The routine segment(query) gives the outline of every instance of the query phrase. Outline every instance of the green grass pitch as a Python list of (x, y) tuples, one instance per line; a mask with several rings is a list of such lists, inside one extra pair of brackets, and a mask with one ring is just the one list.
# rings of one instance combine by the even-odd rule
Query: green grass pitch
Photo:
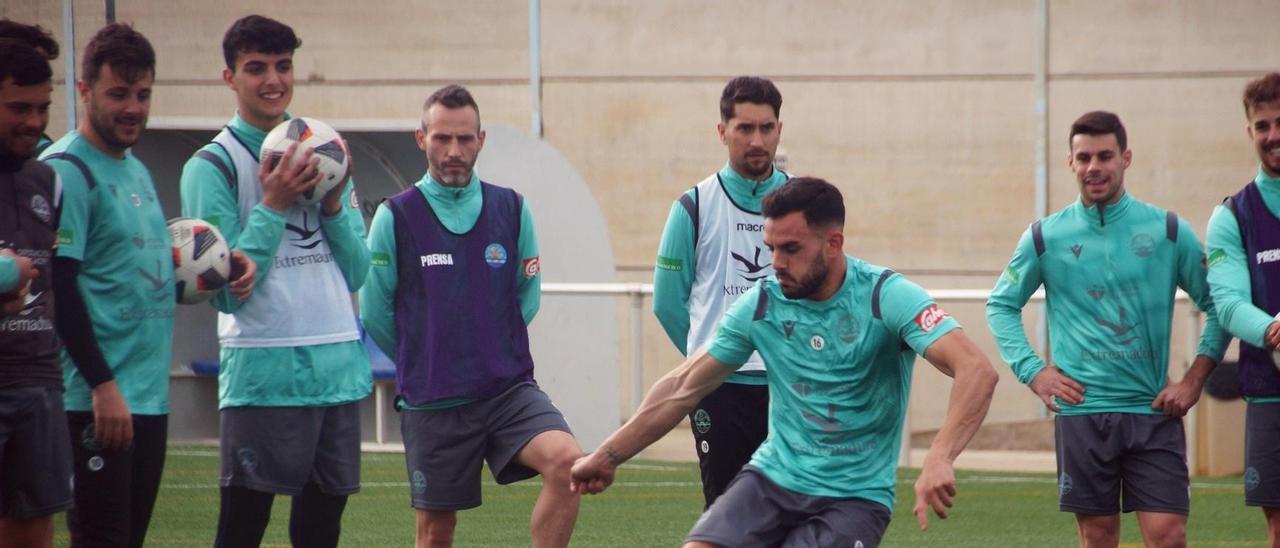
[[(899, 499), (883, 547), (948, 546), (994, 546), (1005, 548), (1028, 546), (1077, 546), (1074, 518), (1057, 511), (1054, 477), (1043, 474), (957, 472), (959, 492), (951, 519), (943, 521), (932, 515), (928, 532), (919, 531), (910, 512), (914, 501), (910, 485), (918, 471), (903, 469), (898, 480)], [(700, 513), (702, 501), (696, 464), (641, 462), (624, 465), (614, 486), (604, 494), (584, 498), (572, 545), (584, 547), (629, 547), (678, 546)], [(146, 545), (161, 547), (208, 547), (213, 542), (218, 507), (216, 449), (205, 447), (172, 447)], [(363, 458), (362, 491), (350, 498), (343, 521), (342, 546), (412, 546), (414, 526), (403, 455), (366, 453)], [(1237, 478), (1193, 479), (1193, 507), (1187, 535), (1191, 546), (1266, 546), (1266, 531), (1260, 509), (1243, 507), (1241, 480)], [(541, 482), (536, 479), (509, 486), (496, 486), (486, 471), (482, 507), (460, 513), (456, 539), (459, 547), (484, 546), (501, 547), (528, 546), (528, 516)], [(278, 496), (263, 546), (288, 547), (287, 525), (289, 500)], [(1121, 546), (1142, 546), (1136, 521), (1132, 515), (1124, 515)], [(63, 518), (58, 516), (55, 546), (69, 545)]]

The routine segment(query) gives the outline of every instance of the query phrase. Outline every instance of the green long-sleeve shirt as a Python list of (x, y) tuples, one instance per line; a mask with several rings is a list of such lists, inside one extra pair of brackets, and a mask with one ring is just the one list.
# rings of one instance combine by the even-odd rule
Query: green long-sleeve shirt
[(1186, 222), (1179, 218), (1171, 242), (1167, 211), (1126, 195), (1102, 212), (1079, 201), (1040, 221), (1044, 254), (1037, 253), (1032, 228), (1023, 233), (1009, 264), (995, 286), (987, 304), (987, 318), (1003, 359), (1011, 366), (1019, 381), (1027, 385), (1047, 364), (1032, 350), (1023, 327), (1021, 312), (1031, 295), (1043, 285), (1046, 291), (1052, 357), (1055, 365), (1086, 388), (1084, 403), (1077, 405), (1061, 403), (1062, 415), (1113, 412), (1159, 414), (1150, 404), (1166, 384), (1175, 289), (1181, 286), (1208, 316), (1197, 352), (1219, 362), (1230, 338), (1219, 325), (1206, 279), (1205, 256), (1199, 240)]
[[(344, 342), (295, 347), (221, 348), (220, 407), (253, 406), (303, 406), (339, 404), (364, 399), (372, 389), (368, 358), (360, 340)], [(180, 182), (183, 215), (204, 219), (217, 227), (233, 248), (241, 250), (257, 266), (256, 283), (262, 283), (273, 264), (276, 252), (285, 233), (285, 215), (261, 203), (256, 205), (247, 219), (242, 219), (235, 186), (209, 161), (194, 156), (185, 164)], [(363, 219), (351, 196), (355, 186), (350, 181), (344, 192), (342, 213), (332, 216), (321, 215), (320, 227), (350, 291), (355, 292), (366, 282), (371, 255), (365, 244)], [(227, 126), (252, 151), (259, 150), (267, 132), (250, 125), (237, 114)], [(225, 289), (212, 299), (213, 306), (225, 313), (235, 313), (240, 303)], [(222, 147), (211, 143), (200, 149), (218, 156), (229, 166), (235, 165)], [(257, 177), (256, 174), (236, 174), (237, 178)]]
[[(1251, 278), (1238, 222), (1233, 213), (1221, 204), (1215, 208), (1208, 224), (1206, 239), (1208, 248), (1208, 278), (1218, 317), (1227, 332), (1257, 347), (1264, 347), (1263, 341), (1266, 330), (1275, 318), (1252, 303)], [(1280, 216), (1280, 178), (1271, 177), (1260, 167), (1254, 181), (1269, 211), (1274, 215)], [(1280, 397), (1248, 398), (1252, 403), (1280, 403)]]
[[(377, 208), (370, 227), (368, 245), (373, 257), (369, 278), (360, 292), (360, 317), (371, 338), (389, 356), (395, 357), (397, 336), (395, 320), (395, 294), (398, 281), (396, 247), (395, 218), (386, 203)], [(471, 181), (462, 188), (444, 186), (427, 175), (415, 184), (445, 228), (456, 234), (466, 233), (472, 229), (479, 218), (483, 204), (480, 180), (474, 172)], [(517, 297), (525, 324), (530, 323), (540, 307), (541, 285), (541, 270), (531, 277), (525, 275), (524, 269), (517, 269)], [(520, 264), (538, 257), (538, 248), (532, 216), (526, 201), (522, 201), (519, 238), (517, 243)], [(459, 404), (468, 400), (451, 400), (432, 404), (429, 408), (436, 408)]]
[[(689, 300), (697, 272), (697, 248), (695, 239), (697, 228), (692, 217), (677, 198), (671, 208), (660, 241), (654, 272), (653, 312), (669, 339), (682, 354), (686, 352), (688, 335), (691, 327)], [(774, 169), (769, 177), (759, 182), (739, 175), (727, 162), (718, 173), (725, 189), (733, 203), (744, 210), (758, 214), (761, 210), (761, 203), (765, 195), (782, 185), (789, 178), (783, 171)], [(766, 382), (761, 371), (748, 372), (736, 372), (725, 382), (751, 384), (762, 384)], [(683, 194), (697, 200), (695, 190), (691, 188)]]

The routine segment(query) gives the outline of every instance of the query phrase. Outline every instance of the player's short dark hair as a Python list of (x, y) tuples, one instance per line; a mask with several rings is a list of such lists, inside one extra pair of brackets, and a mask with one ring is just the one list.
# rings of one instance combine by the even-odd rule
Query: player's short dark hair
[[(423, 108), (424, 114), (432, 105), (439, 104), (449, 109), (456, 109), (469, 106), (474, 109), (477, 115), (477, 121), (479, 121), (479, 107), (471, 93), (465, 87), (455, 84), (451, 84), (438, 89), (429, 96), (424, 103)], [(425, 130), (425, 120), (423, 124)]]
[(276, 20), (259, 15), (248, 15), (234, 22), (228, 29), (224, 35), (222, 46), (224, 58), (227, 68), (234, 71), (236, 58), (241, 53), (253, 52), (271, 54), (292, 53), (303, 44), (290, 26)]
[(723, 90), (720, 101), (720, 111), (722, 122), (726, 122), (735, 116), (735, 106), (740, 103), (749, 103), (766, 104), (772, 107), (775, 117), (779, 117), (782, 104), (782, 97), (776, 86), (769, 80), (763, 77), (747, 76), (739, 76), (729, 81)]
[(1247, 116), (1252, 115), (1252, 110), (1265, 103), (1280, 103), (1280, 73), (1272, 72), (1248, 83), (1244, 89), (1243, 98), (1243, 105)]
[(844, 227), (845, 209), (841, 192), (832, 184), (820, 178), (812, 177), (797, 177), (791, 179), (764, 197), (762, 204), (762, 215), (768, 219), (776, 219), (798, 211), (802, 211), (807, 224), (812, 229), (825, 228), (833, 226)]
[(1125, 128), (1119, 117), (1114, 113), (1103, 111), (1091, 111), (1081, 116), (1072, 123), (1069, 138), (1069, 147), (1074, 136), (1081, 134), (1095, 136), (1114, 134), (1121, 151), (1127, 150), (1127, 136)]
[(19, 86), (30, 86), (52, 81), (52, 72), (48, 59), (34, 47), (25, 41), (9, 38), (0, 38), (0, 58), (5, 60), (0, 66), (0, 85), (11, 79), (13, 84)]
[(39, 51), (43, 51), (48, 60), (55, 60), (60, 53), (59, 45), (50, 32), (37, 25), (28, 25), (5, 18), (0, 18), (0, 38), (15, 39), (26, 43)]
[(82, 63), (82, 79), (91, 85), (98, 80), (102, 66), (109, 65), (114, 73), (129, 83), (136, 82), (147, 76), (154, 76), (156, 61), (155, 53), (149, 41), (140, 33), (125, 23), (113, 23), (102, 28), (93, 37), (85, 48)]

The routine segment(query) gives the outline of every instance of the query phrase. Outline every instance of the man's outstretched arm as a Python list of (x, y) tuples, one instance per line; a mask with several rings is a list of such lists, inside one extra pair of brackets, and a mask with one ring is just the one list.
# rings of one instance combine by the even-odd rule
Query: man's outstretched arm
[(931, 507), (938, 516), (944, 519), (956, 493), (953, 463), (981, 425), (989, 409), (998, 379), (998, 375), (987, 358), (961, 329), (954, 329), (929, 346), (923, 357), (954, 380), (945, 419), (928, 452), (920, 475), (915, 485), (916, 503), (913, 511), (921, 528), (927, 528), (927, 510)]
[(577, 493), (595, 494), (604, 491), (613, 481), (616, 468), (670, 431), (695, 408), (696, 404), (721, 384), (737, 368), (717, 360), (703, 349), (659, 380), (649, 391), (637, 411), (630, 420), (605, 440), (595, 452), (578, 459), (571, 471), (571, 490)]

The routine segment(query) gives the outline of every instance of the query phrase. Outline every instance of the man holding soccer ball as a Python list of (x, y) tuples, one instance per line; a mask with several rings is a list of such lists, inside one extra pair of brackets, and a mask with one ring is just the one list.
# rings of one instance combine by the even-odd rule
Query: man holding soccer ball
[(1280, 73), (1271, 73), (1249, 83), (1245, 89), (1243, 101), (1248, 123), (1247, 130), (1259, 159), (1259, 167), (1255, 178), (1240, 191), (1215, 208), (1207, 228), (1208, 262), (1208, 279), (1219, 317), (1225, 329), (1240, 339), (1239, 381), (1247, 403), (1244, 484), (1246, 505), (1262, 507), (1267, 521), (1271, 545), (1280, 545), (1280, 373), (1274, 351), (1280, 346), (1280, 321), (1275, 320), (1280, 309), (1280, 297), (1276, 297), (1280, 281)]
[(319, 204), (303, 205), (296, 202), (321, 179), (312, 150), (306, 151), (301, 162), (293, 161), (293, 148), (274, 166), (259, 162), (259, 150), (269, 131), (291, 117), (286, 112), (292, 96), (294, 52), (302, 43), (287, 24), (253, 14), (236, 21), (223, 36), (224, 81), (237, 97), (237, 113), (223, 130), (185, 164), (181, 180), (183, 215), (205, 219), (218, 228), (232, 247), (243, 251), (257, 266), (257, 284), (253, 296), (241, 302), (224, 293), (211, 300), (219, 311), (221, 442), (221, 497), (216, 546), (257, 546), (261, 541), (276, 493), (293, 496), (289, 533), (294, 546), (337, 546), (347, 496), (359, 489), (360, 438), (358, 402), (372, 391), (370, 368), (351, 306), (350, 294), (361, 287), (368, 272), (369, 253), (363, 239), (364, 227), (349, 180), (328, 192)]

